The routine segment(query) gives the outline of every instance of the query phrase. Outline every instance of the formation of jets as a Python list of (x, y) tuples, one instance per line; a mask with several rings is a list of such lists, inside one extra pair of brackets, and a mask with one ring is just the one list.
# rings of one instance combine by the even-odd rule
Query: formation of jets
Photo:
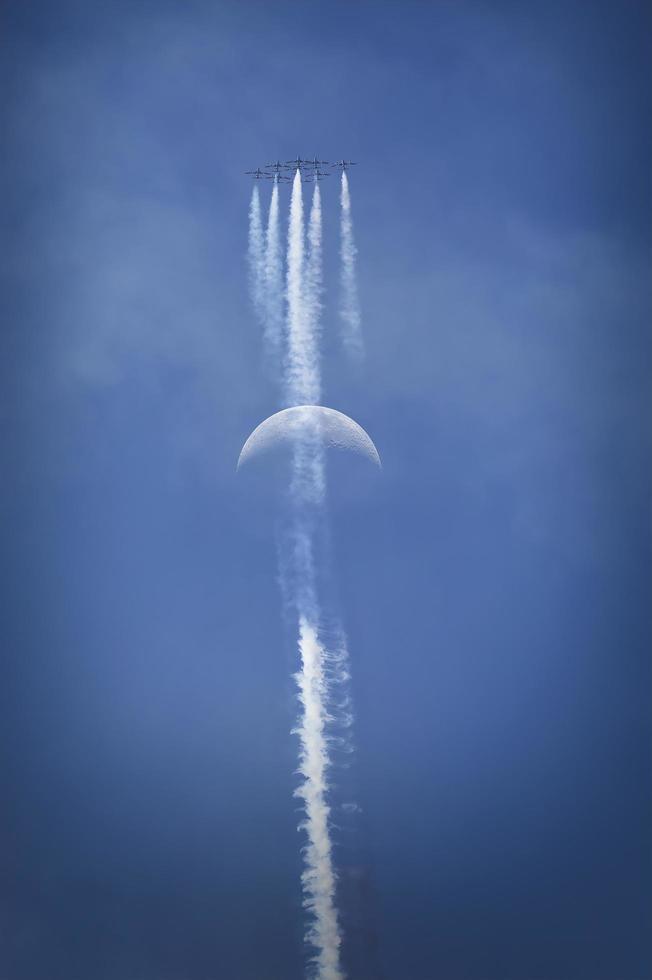
[(354, 161), (342, 159), (334, 163), (315, 157), (311, 159), (305, 159), (298, 156), (292, 160), (284, 161), (277, 160), (271, 163), (266, 164), (264, 171), (259, 167), (252, 171), (244, 172), (255, 180), (268, 179), (278, 182), (283, 181), (291, 181), (290, 177), (285, 175), (282, 171), (294, 171), (299, 170), (306, 182), (319, 181), (331, 175), (328, 171), (319, 168), (323, 167), (338, 168), (344, 172), (350, 165), (355, 165)]

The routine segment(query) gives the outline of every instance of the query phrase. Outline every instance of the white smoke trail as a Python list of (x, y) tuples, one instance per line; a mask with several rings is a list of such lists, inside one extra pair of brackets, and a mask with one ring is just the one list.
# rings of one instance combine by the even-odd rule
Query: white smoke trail
[(335, 900), (336, 882), (331, 845), (328, 771), (331, 765), (329, 754), (330, 735), (328, 729), (333, 719), (329, 712), (332, 665), (330, 655), (319, 634), (319, 607), (315, 585), (313, 538), (310, 527), (297, 525), (294, 543), (295, 575), (301, 567), (304, 573), (297, 590), (300, 666), (294, 677), (297, 684), (301, 713), (295, 732), (300, 740), (299, 770), (302, 780), (294, 794), (303, 801), (304, 817), (298, 828), (306, 834), (307, 841), (303, 849), (304, 869), (302, 875), (303, 905), (311, 918), (304, 939), (315, 951), (310, 961), (318, 980), (344, 980), (340, 965), (341, 936)]
[(318, 403), (321, 392), (321, 386), (318, 353), (315, 342), (315, 333), (307, 312), (304, 279), (305, 250), (304, 245), (304, 225), (301, 174), (297, 169), (293, 184), (290, 208), (287, 261), (287, 300), (288, 320), (287, 327), (288, 345), (285, 376), (286, 402), (289, 406)]
[(321, 394), (320, 350), (320, 320), (322, 308), (322, 223), (321, 196), (319, 184), (315, 183), (308, 227), (308, 255), (305, 271), (304, 296), (304, 313), (306, 322), (305, 339), (306, 354), (317, 402)]
[(350, 195), (347, 174), (343, 169), (341, 179), (341, 234), (340, 245), (341, 267), (341, 298), (340, 315), (342, 322), (342, 337), (345, 349), (349, 355), (360, 359), (364, 353), (364, 349), (361, 326), (361, 318), (358, 295), (356, 273), (356, 257), (357, 251), (354, 240)]
[[(292, 521), (284, 546), (289, 550), (289, 594), (299, 627), (300, 670), (295, 674), (301, 711), (296, 731), (300, 741), (299, 772), (303, 780), (295, 792), (304, 804), (304, 819), (299, 827), (306, 835), (302, 881), (304, 907), (311, 916), (305, 939), (315, 951), (310, 963), (318, 980), (343, 980), (340, 964), (341, 938), (335, 901), (336, 884), (330, 835), (327, 774), (329, 767), (329, 654), (319, 636), (321, 613), (317, 592), (315, 549), (319, 529), (322, 525), (325, 494), (324, 453), (318, 423), (294, 448), (290, 494)], [(287, 262), (287, 353), (285, 379), (286, 399), (289, 405), (317, 404), (321, 395), (319, 333), (322, 281), (322, 230), (320, 188), (315, 186), (309, 222), (307, 260), (304, 247), (304, 225), (301, 176), (298, 170), (294, 179), (290, 208)]]
[(258, 186), (255, 184), (253, 188), (249, 211), (249, 233), (248, 252), (249, 282), (250, 294), (255, 313), (264, 327), (266, 318), (265, 311), (265, 253), (263, 232), (261, 218), (260, 198)]
[(327, 801), (327, 771), (330, 764), (326, 731), (327, 721), (328, 682), (324, 668), (326, 653), (319, 639), (315, 625), (302, 615), (299, 620), (299, 648), (301, 659), (301, 668), (295, 676), (299, 691), (299, 698), (303, 711), (300, 725), (297, 730), (300, 740), (300, 771), (304, 781), (294, 793), (304, 801), (305, 820), (302, 826), (309, 839), (304, 851), (305, 867), (302, 877), (304, 893), (304, 905), (314, 917), (306, 938), (317, 951), (312, 961), (320, 980), (342, 980), (339, 951), (341, 939), (334, 899), (336, 883), (333, 866), (329, 824), (330, 811)]
[(280, 235), (278, 179), (275, 179), (271, 197), (266, 234), (266, 245), (264, 259), (264, 307), (265, 311), (264, 340), (267, 356), (271, 364), (276, 368), (280, 365), (283, 327), (283, 302), (282, 261)]
[(286, 600), (298, 626), (299, 670), (293, 675), (297, 685), (300, 714), (293, 732), (299, 739), (299, 774), (302, 780), (294, 792), (303, 804), (303, 817), (297, 828), (307, 837), (302, 850), (304, 866), (301, 878), (304, 908), (309, 916), (304, 939), (312, 949), (309, 976), (322, 980), (345, 980), (340, 961), (342, 939), (336, 902), (337, 878), (333, 861), (329, 796), (330, 749), (335, 741), (334, 722), (339, 722), (340, 730), (349, 723), (333, 697), (335, 685), (346, 679), (346, 651), (334, 644), (332, 653), (322, 626), (322, 613), (318, 590), (319, 536), (323, 530), (325, 489), (323, 448), (318, 437), (316, 444), (310, 438), (295, 447), (291, 488), (291, 519), (281, 542), (281, 577)]

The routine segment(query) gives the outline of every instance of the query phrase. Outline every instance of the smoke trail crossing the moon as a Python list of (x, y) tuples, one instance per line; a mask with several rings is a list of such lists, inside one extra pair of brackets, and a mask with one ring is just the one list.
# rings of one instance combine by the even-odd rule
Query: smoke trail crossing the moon
[(340, 246), (341, 268), (341, 297), (340, 316), (342, 323), (342, 338), (345, 349), (349, 355), (358, 358), (362, 357), (364, 353), (356, 273), (356, 259), (357, 251), (354, 239), (350, 195), (347, 175), (344, 169), (341, 176), (341, 190), (340, 199), (341, 207)]
[[(302, 877), (303, 903), (311, 918), (305, 940), (316, 950), (311, 962), (319, 980), (340, 980), (343, 976), (339, 964), (341, 939), (335, 902), (336, 883), (330, 839), (327, 772), (330, 766), (327, 737), (329, 693), (328, 652), (318, 638), (321, 613), (316, 584), (315, 551), (318, 530), (322, 524), (325, 493), (324, 448), (320, 426), (315, 418), (309, 418), (305, 429), (294, 447), (290, 491), (292, 514), (289, 538), (291, 584), (289, 589), (298, 619), (300, 668), (295, 677), (302, 712), (295, 732), (299, 737), (301, 783), (295, 794), (303, 800), (305, 817), (300, 826), (307, 836)], [(294, 180), (290, 209), (288, 245), (288, 347), (286, 391), (291, 404), (316, 404), (321, 396), (319, 333), (322, 279), (322, 231), (321, 198), (318, 184), (314, 189), (308, 232), (308, 257), (304, 254), (301, 174), (297, 171)]]

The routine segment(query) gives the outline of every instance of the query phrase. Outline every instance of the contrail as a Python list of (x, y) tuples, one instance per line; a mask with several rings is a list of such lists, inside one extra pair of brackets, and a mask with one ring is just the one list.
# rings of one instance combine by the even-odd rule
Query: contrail
[(265, 329), (266, 316), (265, 311), (265, 253), (261, 214), (260, 199), (258, 186), (255, 184), (253, 188), (249, 211), (249, 234), (248, 251), (249, 285), (252, 303), (257, 317)]
[[(295, 792), (304, 805), (304, 818), (299, 829), (306, 833), (302, 882), (304, 907), (311, 916), (305, 939), (315, 951), (310, 964), (320, 980), (343, 980), (340, 964), (341, 937), (335, 901), (336, 884), (330, 836), (328, 794), (330, 698), (331, 658), (319, 635), (321, 612), (317, 591), (315, 551), (324, 520), (325, 484), (324, 450), (319, 426), (314, 426), (294, 447), (290, 489), (291, 521), (284, 545), (289, 554), (289, 597), (298, 621), (300, 668), (295, 675), (301, 712), (295, 732), (300, 740), (299, 773), (303, 780)], [(308, 252), (305, 256), (301, 175), (298, 169), (294, 179), (290, 208), (287, 266), (287, 354), (285, 379), (286, 399), (290, 405), (317, 404), (321, 395), (320, 351), (319, 347), (322, 280), (322, 228), (320, 191), (318, 185), (314, 189), (308, 229)]]
[(315, 390), (316, 402), (320, 400), (321, 390), (320, 349), (320, 320), (322, 307), (322, 226), (321, 195), (319, 185), (315, 183), (308, 227), (308, 254), (305, 271), (304, 298), (304, 313), (306, 322), (305, 339), (306, 355), (311, 371), (311, 379)]
[(288, 406), (318, 403), (321, 392), (321, 384), (318, 355), (315, 339), (315, 330), (307, 309), (304, 281), (305, 250), (304, 241), (304, 224), (301, 175), (298, 168), (294, 178), (291, 199), (288, 238), (287, 267), (287, 340), (288, 344), (285, 377), (285, 398)]
[(275, 178), (271, 197), (266, 234), (264, 262), (264, 305), (265, 309), (264, 340), (267, 356), (271, 364), (276, 367), (280, 363), (283, 326), (283, 275), (280, 233), (278, 180)]
[(356, 257), (357, 251), (354, 240), (350, 195), (346, 171), (343, 169), (341, 179), (341, 236), (340, 245), (341, 267), (341, 297), (340, 316), (342, 323), (342, 337), (345, 349), (351, 356), (359, 358), (364, 355), (364, 348), (361, 327), (361, 320), (356, 277)]
[(341, 936), (335, 902), (336, 878), (333, 864), (328, 797), (329, 744), (331, 740), (329, 729), (333, 719), (329, 711), (333, 674), (338, 666), (337, 659), (331, 656), (320, 634), (321, 610), (317, 593), (316, 550), (323, 513), (325, 487), (323, 450), (319, 434), (315, 432), (295, 448), (291, 489), (293, 518), (288, 538), (292, 581), (290, 586), (291, 598), (298, 620), (300, 665), (295, 677), (301, 711), (294, 733), (298, 735), (300, 744), (298, 772), (303, 779), (294, 794), (303, 801), (304, 817), (298, 828), (306, 834), (307, 841), (303, 849), (304, 869), (302, 876), (303, 904), (310, 917), (305, 939), (315, 951), (310, 963), (318, 980), (344, 980), (340, 965)]
[(300, 771), (304, 781), (294, 793), (304, 801), (305, 820), (302, 826), (309, 839), (304, 851), (305, 867), (302, 877), (305, 907), (312, 913), (313, 922), (305, 939), (317, 950), (313, 963), (320, 980), (342, 980), (339, 951), (341, 939), (334, 899), (336, 883), (333, 866), (329, 824), (330, 811), (326, 801), (327, 785), (327, 770), (330, 765), (326, 729), (327, 722), (328, 682), (325, 669), (326, 652), (319, 639), (315, 625), (304, 616), (299, 617), (299, 648), (302, 665), (295, 677), (299, 691), (299, 698), (303, 711), (298, 733), (300, 741)]

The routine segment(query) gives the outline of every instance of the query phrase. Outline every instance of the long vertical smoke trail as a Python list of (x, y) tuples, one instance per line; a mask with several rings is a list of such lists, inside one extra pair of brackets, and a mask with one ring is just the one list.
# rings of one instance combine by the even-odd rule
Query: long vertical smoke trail
[(280, 233), (278, 180), (275, 179), (271, 197), (266, 234), (266, 245), (264, 259), (264, 305), (265, 309), (264, 338), (266, 353), (270, 362), (277, 370), (280, 363), (283, 326), (283, 283)]
[(249, 234), (248, 251), (249, 285), (252, 303), (257, 317), (264, 326), (266, 317), (265, 312), (265, 253), (259, 191), (256, 183), (253, 188), (249, 211)]
[(331, 657), (320, 635), (321, 610), (318, 596), (315, 552), (325, 493), (323, 448), (319, 431), (315, 430), (296, 446), (291, 487), (292, 522), (289, 537), (291, 576), (290, 588), (291, 598), (298, 620), (300, 665), (295, 677), (301, 711), (295, 733), (300, 738), (299, 771), (302, 780), (294, 794), (303, 801), (304, 817), (299, 827), (306, 835), (307, 841), (303, 849), (304, 869), (302, 874), (303, 904), (310, 917), (305, 940), (315, 950), (310, 962), (315, 976), (321, 980), (343, 980), (340, 964), (341, 938), (335, 901), (336, 879), (333, 865), (328, 796), (329, 745)]
[(361, 320), (356, 277), (356, 257), (357, 251), (354, 240), (350, 195), (347, 174), (343, 169), (341, 179), (341, 236), (340, 245), (341, 267), (341, 298), (340, 315), (342, 323), (342, 336), (345, 349), (352, 356), (359, 358), (364, 354), (364, 348), (361, 327)]
[[(323, 518), (325, 488), (324, 457), (320, 430), (313, 430), (295, 446), (290, 489), (291, 522), (285, 543), (289, 556), (289, 596), (298, 621), (300, 666), (295, 676), (301, 712), (296, 731), (300, 741), (299, 774), (303, 778), (295, 793), (303, 802), (305, 816), (299, 828), (306, 833), (302, 882), (304, 907), (311, 917), (305, 940), (315, 950), (310, 964), (318, 980), (342, 980), (340, 957), (341, 939), (335, 902), (336, 881), (330, 836), (327, 774), (329, 767), (329, 654), (319, 636), (321, 613), (317, 592), (315, 557), (316, 540)], [(308, 229), (308, 255), (304, 247), (304, 224), (301, 177), (298, 169), (294, 179), (290, 208), (287, 262), (287, 353), (285, 377), (285, 394), (288, 405), (316, 404), (321, 394), (319, 327), (322, 282), (321, 203), (319, 187), (315, 185)]]

